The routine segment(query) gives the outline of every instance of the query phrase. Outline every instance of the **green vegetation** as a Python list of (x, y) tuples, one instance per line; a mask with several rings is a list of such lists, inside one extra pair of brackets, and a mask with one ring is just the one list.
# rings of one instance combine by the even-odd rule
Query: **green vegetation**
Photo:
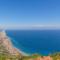
[(13, 56), (9, 55), (11, 56), (7, 55), (0, 54), (0, 60), (18, 60), (16, 59), (20, 60), (20, 57)]
[[(35, 54), (31, 56), (19, 56), (7, 54), (2, 53), (4, 54), (0, 53), (0, 60), (23, 60), (36, 59), (38, 57), (43, 57), (41, 55)], [(59, 59), (60, 60), (60, 53), (53, 53), (55, 54), (51, 54), (50, 57), (52, 57), (53, 60), (55, 60)]]
[(57, 53), (54, 53), (50, 55), (53, 59), (54, 60), (60, 60), (60, 52), (55, 52)]
[(0, 60), (21, 60), (21, 56), (19, 55), (13, 55), (9, 53), (9, 52), (1, 42), (0, 45)]
[[(40, 57), (40, 58), (44, 56), (38, 54), (34, 54), (30, 56), (26, 56), (18, 55), (13, 55), (8, 52), (2, 44), (0, 44), (0, 60), (36, 60), (36, 58)], [(51, 57), (52, 57), (53, 60), (58, 60), (56, 59), (60, 60), (60, 52), (52, 54), (48, 55)]]

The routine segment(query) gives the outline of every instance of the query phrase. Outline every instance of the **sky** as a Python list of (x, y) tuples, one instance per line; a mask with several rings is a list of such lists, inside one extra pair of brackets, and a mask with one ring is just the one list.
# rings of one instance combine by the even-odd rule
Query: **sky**
[(3, 27), (7, 29), (38, 29), (43, 28), (41, 29), (50, 28), (60, 28), (60, 0), (0, 0), (0, 27)]

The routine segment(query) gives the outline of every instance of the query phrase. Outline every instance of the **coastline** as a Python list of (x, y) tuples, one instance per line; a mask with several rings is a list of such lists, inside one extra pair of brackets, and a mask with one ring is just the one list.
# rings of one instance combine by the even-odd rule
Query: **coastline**
[[(23, 51), (19, 49), (21, 48), (17, 48), (18, 44), (17, 46), (13, 44), (12, 40), (11, 39), (15, 36), (11, 37), (10, 35), (10, 40), (14, 48), (16, 49), (21, 53), (23, 54), (21, 55), (25, 55), (29, 56), (33, 54), (34, 54), (36, 53), (29, 54), (28, 52), (26, 53)], [(42, 54), (40, 55), (45, 56), (46, 56), (48, 55)], [(50, 54), (49, 52), (48, 56)], [(52, 52), (51, 54), (53, 54)], [(9, 35), (8, 34), (8, 36), (9, 36)], [(14, 40), (13, 39), (13, 41), (14, 41)], [(15, 40), (15, 42), (16, 42), (16, 41)], [(57, 52), (58, 52), (58, 51), (57, 50)], [(55, 52), (54, 51), (54, 53), (55, 53)], [(37, 54), (38, 54), (38, 53), (37, 52)], [(39, 54), (40, 54), (40, 53), (39, 52)]]
[(9, 44), (10, 43), (13, 48), (14, 49), (18, 52), (20, 53), (24, 56), (30, 56), (30, 55), (20, 50), (16, 47), (14, 46), (10, 38), (11, 37), (6, 36), (8, 37)]
[[(46, 56), (46, 55), (41, 55), (41, 54), (34, 53), (30, 55), (18, 49), (18, 48), (16, 48), (16, 46), (15, 47), (10, 37), (6, 34), (6, 32), (0, 32), (0, 38), (3, 44), (2, 45), (4, 45), (4, 47), (10, 52), (7, 55), (9, 55), (10, 54), (10, 56), (9, 57), (12, 56), (13, 59), (14, 59), (14, 57), (16, 58), (17, 57), (17, 59), (22, 59), (22, 60), (29, 60), (30, 58), (31, 60), (42, 60), (43, 59), (45, 60), (49, 59), (49, 60), (55, 59), (57, 55), (58, 56), (57, 58), (59, 58), (60, 56), (58, 56), (58, 55), (60, 55), (60, 53), (57, 53), (57, 54), (55, 53), (54, 54), (51, 54)], [(15, 56), (13, 57), (13, 56)], [(5, 51), (6, 52), (6, 51)], [(9, 59), (10, 59), (10, 58)]]
[(30, 56), (30, 54), (24, 52), (19, 49), (13, 45), (13, 44), (10, 37), (6, 36), (8, 37), (8, 41), (10, 42), (11, 46), (24, 56)]

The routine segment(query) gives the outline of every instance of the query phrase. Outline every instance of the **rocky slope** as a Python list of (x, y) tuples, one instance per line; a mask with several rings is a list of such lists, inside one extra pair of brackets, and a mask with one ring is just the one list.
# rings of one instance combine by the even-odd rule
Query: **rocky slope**
[(10, 40), (4, 31), (1, 31), (0, 34), (0, 53), (8, 53), (12, 55), (21, 55), (19, 51), (15, 48), (13, 46)]

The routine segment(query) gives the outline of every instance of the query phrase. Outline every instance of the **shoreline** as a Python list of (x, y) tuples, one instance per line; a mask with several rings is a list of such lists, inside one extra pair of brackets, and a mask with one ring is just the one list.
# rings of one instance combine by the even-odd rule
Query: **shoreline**
[[(11, 38), (7, 36), (9, 39), (10, 44), (11, 42), (11, 46), (24, 56), (30, 56), (34, 54), (36, 54), (44, 56), (49, 56), (49, 54), (45, 55), (46, 54), (42, 54), (34, 53), (30, 54), (26, 53), (23, 51), (22, 51), (16, 47), (14, 45), (11, 40)], [(50, 53), (51, 55), (55, 53), (59, 53), (60, 52), (54, 52), (54, 53)]]
[[(13, 48), (16, 49), (18, 52), (21, 53), (23, 56), (30, 56), (36, 53), (28, 54), (28, 53), (26, 53), (24, 51), (21, 51), (21, 50), (14, 46), (14, 44), (12, 43), (11, 38), (8, 35), (6, 35), (8, 37), (8, 39), (11, 44), (11, 45)], [(39, 55), (42, 55), (42, 56), (48, 56), (50, 54), (44, 55), (44, 54), (39, 54)], [(51, 56), (52, 54), (57, 53), (57, 52), (51, 53)], [(6, 32), (5, 32), (6, 33)], [(59, 52), (58, 52), (59, 53)], [(37, 54), (38, 54), (38, 53)]]
[(14, 48), (12, 49), (15, 49), (24, 56), (30, 56), (30, 55), (20, 50), (16, 47), (14, 45), (11, 40), (11, 38), (7, 36), (9, 41), (10, 42), (12, 47)]

